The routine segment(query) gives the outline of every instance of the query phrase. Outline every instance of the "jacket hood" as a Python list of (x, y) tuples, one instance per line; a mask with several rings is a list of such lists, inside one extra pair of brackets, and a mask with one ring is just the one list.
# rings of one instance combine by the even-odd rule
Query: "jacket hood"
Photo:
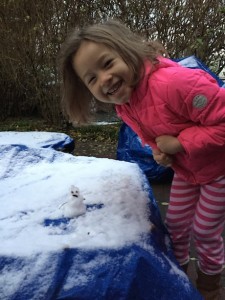
[[(173, 61), (170, 59), (159, 56), (158, 58), (157, 56), (158, 63), (154, 65), (148, 60), (145, 61), (145, 71), (143, 77), (141, 78), (139, 83), (134, 90), (132, 97), (131, 95), (130, 103), (135, 104), (135, 101), (139, 101), (145, 96), (145, 92), (147, 92), (149, 87), (149, 83), (148, 81), (150, 76), (156, 71), (162, 68), (179, 67), (183, 67), (178, 64), (178, 63)], [(135, 90), (138, 90), (138, 93), (135, 92)], [(120, 110), (121, 109), (118, 109), (118, 114)]]
[(161, 68), (179, 67), (183, 67), (176, 62), (170, 59), (159, 56), (158, 58), (157, 56), (158, 63), (153, 66), (151, 62), (147, 60), (145, 63), (145, 76), (149, 75), (149, 74), (154, 72)]

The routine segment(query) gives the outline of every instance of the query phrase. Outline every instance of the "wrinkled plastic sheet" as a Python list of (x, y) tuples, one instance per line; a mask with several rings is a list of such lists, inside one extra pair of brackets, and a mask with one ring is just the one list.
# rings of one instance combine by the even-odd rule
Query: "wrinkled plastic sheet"
[(173, 60), (177, 62), (184, 67), (187, 67), (193, 69), (201, 69), (205, 71), (211, 75), (217, 82), (220, 87), (225, 87), (225, 82), (221, 79), (205, 64), (199, 59), (195, 56), (194, 55), (186, 57)]
[[(71, 181), (79, 181), (81, 185), (86, 185), (89, 194), (93, 192), (93, 198), (97, 192), (93, 191), (90, 186), (95, 182), (104, 181), (101, 191), (105, 191), (107, 180), (111, 182), (113, 169), (119, 168), (128, 163), (104, 159), (77, 157), (50, 149), (41, 149), (15, 145), (0, 145), (0, 197), (2, 216), (0, 220), (0, 228), (4, 229), (8, 238), (17, 227), (16, 222), (24, 222), (22, 229), (24, 237), (23, 255), (15, 255), (20, 245), (16, 241), (16, 236), (9, 241), (7, 251), (3, 253), (5, 242), (0, 234), (1, 247), (0, 252), (0, 299), (9, 300), (25, 300), (29, 299), (48, 300), (64, 299), (91, 300), (169, 300), (203, 299), (180, 269), (173, 254), (167, 232), (161, 220), (158, 207), (146, 178), (139, 168), (134, 169), (132, 163), (130, 172), (125, 172), (126, 180), (135, 176), (142, 179), (142, 183), (139, 189), (139, 194), (144, 189), (149, 194), (149, 220), (153, 225), (152, 230), (138, 237), (136, 242), (129, 243), (117, 248), (104, 247), (89, 249), (69, 245), (55, 250), (47, 251), (46, 247), (40, 246), (36, 254), (26, 254), (26, 249), (33, 246), (25, 243), (27, 236), (31, 238), (41, 227), (44, 233), (48, 230), (52, 230), (53, 236), (49, 234), (49, 248), (54, 237), (65, 239), (67, 234), (72, 236), (70, 224), (67, 219), (49, 220), (43, 215), (43, 221), (36, 220), (41, 208), (46, 215), (46, 207), (50, 200), (54, 202), (52, 208), (56, 207), (57, 199)], [(12, 209), (10, 214), (3, 213), (7, 208), (11, 201), (21, 201), (30, 206), (17, 211)], [(27, 219), (33, 216), (32, 223), (34, 228), (29, 236), (29, 229), (25, 226)], [(43, 243), (42, 239), (35, 240), (35, 247)], [(129, 191), (129, 184), (126, 190), (120, 190), (125, 196)], [(103, 169), (98, 172), (97, 167), (100, 163)], [(79, 178), (84, 174), (88, 174), (86, 179)], [(105, 164), (110, 166), (110, 177), (109, 168), (105, 171)], [(37, 206), (33, 205), (32, 199), (36, 199)], [(113, 193), (119, 193), (116, 185)], [(45, 172), (40, 172), (41, 168), (45, 168)], [(91, 171), (94, 177), (88, 177)], [(100, 207), (99, 212), (105, 209)], [(129, 224), (126, 229), (129, 233)], [(17, 235), (21, 235), (20, 229)], [(72, 241), (68, 239), (68, 245)]]
[(167, 182), (171, 181), (173, 176), (173, 172), (171, 168), (166, 168), (157, 164), (153, 158), (151, 146), (147, 145), (143, 146), (141, 140), (133, 130), (127, 125), (123, 123), (120, 128), (118, 141), (117, 152), (117, 159), (121, 161), (125, 161), (135, 163), (137, 163), (151, 183), (158, 182), (158, 183)]
[(68, 135), (64, 133), (53, 132), (35, 131), (28, 132), (8, 131), (3, 131), (5, 132), (0, 132), (0, 145), (7, 145), (5, 144), (14, 145), (24, 145), (29, 147), (42, 148), (50, 148), (59, 151), (67, 152), (72, 153), (74, 149), (75, 145), (74, 140)]

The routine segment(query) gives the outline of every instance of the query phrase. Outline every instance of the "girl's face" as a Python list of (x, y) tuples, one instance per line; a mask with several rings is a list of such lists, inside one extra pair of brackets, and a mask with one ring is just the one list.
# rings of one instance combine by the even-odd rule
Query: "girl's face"
[(115, 51), (102, 44), (89, 41), (84, 41), (74, 56), (72, 61), (74, 70), (95, 98), (102, 102), (118, 104), (119, 105), (128, 103), (133, 89), (130, 85), (132, 78), (131, 72), (127, 65)]

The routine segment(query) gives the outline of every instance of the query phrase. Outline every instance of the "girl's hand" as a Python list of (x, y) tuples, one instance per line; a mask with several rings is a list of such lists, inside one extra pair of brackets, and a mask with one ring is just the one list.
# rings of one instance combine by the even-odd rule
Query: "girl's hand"
[(184, 151), (184, 150), (181, 144), (177, 138), (173, 136), (167, 135), (163, 135), (156, 138), (155, 141), (157, 145), (158, 149), (160, 149), (161, 152), (172, 155), (177, 153), (180, 152)]
[(154, 160), (160, 165), (164, 166), (165, 167), (171, 167), (172, 165), (172, 157), (169, 155), (162, 152), (158, 149), (153, 149), (152, 152)]

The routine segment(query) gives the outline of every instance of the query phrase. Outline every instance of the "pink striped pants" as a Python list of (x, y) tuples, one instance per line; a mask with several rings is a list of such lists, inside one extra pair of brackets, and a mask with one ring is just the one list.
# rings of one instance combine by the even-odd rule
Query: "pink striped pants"
[(221, 235), (224, 229), (225, 217), (225, 177), (221, 177), (210, 183), (203, 185), (192, 185), (182, 180), (175, 174), (172, 184), (169, 205), (166, 218), (166, 224), (172, 240), (173, 241), (174, 253), (181, 266), (189, 261), (189, 254), (191, 238), (193, 237), (198, 259), (199, 268), (205, 273), (211, 275), (221, 273), (224, 262), (224, 243)]

